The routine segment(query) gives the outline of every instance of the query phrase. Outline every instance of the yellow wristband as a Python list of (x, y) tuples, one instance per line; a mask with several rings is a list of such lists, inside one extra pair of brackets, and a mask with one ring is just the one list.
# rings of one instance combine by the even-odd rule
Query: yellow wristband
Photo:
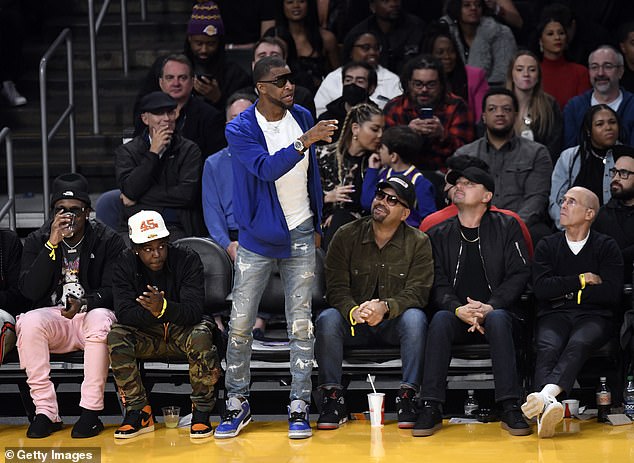
[(56, 260), (55, 249), (59, 248), (58, 247), (58, 245), (53, 245), (48, 239), (46, 243), (45, 242), (45, 247), (50, 250), (49, 257), (50, 259), (54, 261)]
[(455, 312), (454, 312), (456, 316), (458, 316), (458, 312), (461, 307), (457, 307), (455, 310)]
[(355, 336), (354, 326), (358, 323), (356, 321), (353, 317), (352, 314), (359, 306), (357, 305), (353, 307), (352, 307), (349, 312), (349, 319), (351, 326), (351, 335), (354, 336)]
[(167, 301), (164, 297), (163, 301), (163, 305), (162, 310), (157, 317), (157, 318), (161, 318), (164, 314), (167, 307)]
[(581, 290), (585, 289), (586, 284), (585, 275), (584, 273), (583, 273), (579, 275), (579, 278), (581, 286)]

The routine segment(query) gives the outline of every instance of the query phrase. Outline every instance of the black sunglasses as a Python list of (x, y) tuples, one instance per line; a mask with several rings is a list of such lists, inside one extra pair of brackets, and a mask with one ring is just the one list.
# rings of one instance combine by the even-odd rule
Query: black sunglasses
[(375, 199), (376, 199), (380, 201), (385, 199), (388, 205), (393, 207), (399, 204), (409, 209), (409, 206), (400, 200), (397, 196), (388, 194), (381, 190), (377, 190), (375, 194)]
[(288, 73), (280, 76), (273, 80), (261, 80), (257, 83), (269, 83), (274, 85), (278, 88), (283, 88), (289, 82), (294, 85), (296, 83), (294, 75), (292, 73)]
[(56, 215), (64, 213), (70, 213), (76, 216), (84, 212), (87, 209), (84, 207), (74, 207), (68, 208), (60, 206), (61, 207), (58, 207), (54, 208), (54, 214)]

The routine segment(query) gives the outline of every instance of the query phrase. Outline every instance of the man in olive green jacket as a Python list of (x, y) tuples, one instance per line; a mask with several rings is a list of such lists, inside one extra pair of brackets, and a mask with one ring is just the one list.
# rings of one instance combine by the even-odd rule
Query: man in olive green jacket
[(422, 309), (426, 306), (433, 281), (433, 259), (428, 236), (404, 223), (416, 201), (414, 188), (407, 178), (398, 175), (379, 183), (371, 209), (371, 216), (359, 219), (342, 227), (335, 235), (330, 245), (326, 260), (327, 297), (332, 307), (320, 313), (316, 321), (316, 356), (319, 367), (319, 384), (324, 394), (321, 412), (317, 424), (318, 429), (335, 429), (348, 419), (341, 382), (343, 354), (344, 346), (400, 345), (403, 375), (399, 393), (396, 400), (399, 428), (411, 428), (416, 421), (417, 415), (414, 400), (421, 380), (427, 324), (427, 318)]

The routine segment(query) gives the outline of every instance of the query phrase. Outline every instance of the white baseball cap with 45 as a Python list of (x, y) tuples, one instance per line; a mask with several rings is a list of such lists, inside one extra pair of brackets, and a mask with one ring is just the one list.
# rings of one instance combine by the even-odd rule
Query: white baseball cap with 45
[(158, 239), (166, 237), (170, 234), (160, 213), (148, 210), (143, 210), (131, 216), (128, 220), (129, 238), (135, 244), (143, 244)]

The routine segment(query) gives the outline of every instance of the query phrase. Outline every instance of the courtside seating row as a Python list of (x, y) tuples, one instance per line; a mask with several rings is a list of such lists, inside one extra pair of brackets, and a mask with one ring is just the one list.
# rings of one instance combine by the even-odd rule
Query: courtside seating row
[[(233, 280), (233, 264), (225, 250), (211, 239), (192, 237), (179, 240), (177, 244), (189, 246), (200, 255), (204, 267), (205, 287), (205, 308), (207, 313), (212, 314), (230, 309)], [(392, 347), (346, 349), (344, 364), (344, 385), (355, 379), (362, 379), (370, 372), (399, 380), (401, 367), (399, 349)], [(286, 385), (290, 381), (288, 348), (283, 346), (254, 342), (252, 360), (252, 380), (272, 380)], [(455, 345), (452, 351), (452, 365), (449, 375), (478, 378), (492, 378), (488, 344), (483, 344)], [(185, 358), (175, 359), (156, 358), (140, 362), (146, 387), (150, 392), (154, 384), (162, 382), (166, 383), (181, 384), (188, 382), (188, 370)], [(531, 295), (527, 293), (522, 297), (525, 319), (517, 329), (518, 366), (523, 386), (529, 388), (532, 371), (532, 336), (525, 335), (533, 332), (530, 314), (534, 312)], [(64, 354), (51, 354), (51, 378), (56, 383), (81, 383), (83, 376), (83, 351)], [(17, 384), (27, 416), (34, 417), (34, 410), (24, 372), (19, 367), (18, 351), (14, 349), (0, 368), (0, 383)], [(316, 252), (316, 268), (312, 301), (314, 314), (327, 307), (325, 295), (324, 254), (319, 248)], [(279, 273), (273, 272), (259, 308), (284, 307), (283, 287)], [(619, 372), (622, 364), (618, 339), (616, 337), (593, 356), (609, 362)], [(622, 374), (617, 374), (613, 380), (615, 385), (621, 385)]]

